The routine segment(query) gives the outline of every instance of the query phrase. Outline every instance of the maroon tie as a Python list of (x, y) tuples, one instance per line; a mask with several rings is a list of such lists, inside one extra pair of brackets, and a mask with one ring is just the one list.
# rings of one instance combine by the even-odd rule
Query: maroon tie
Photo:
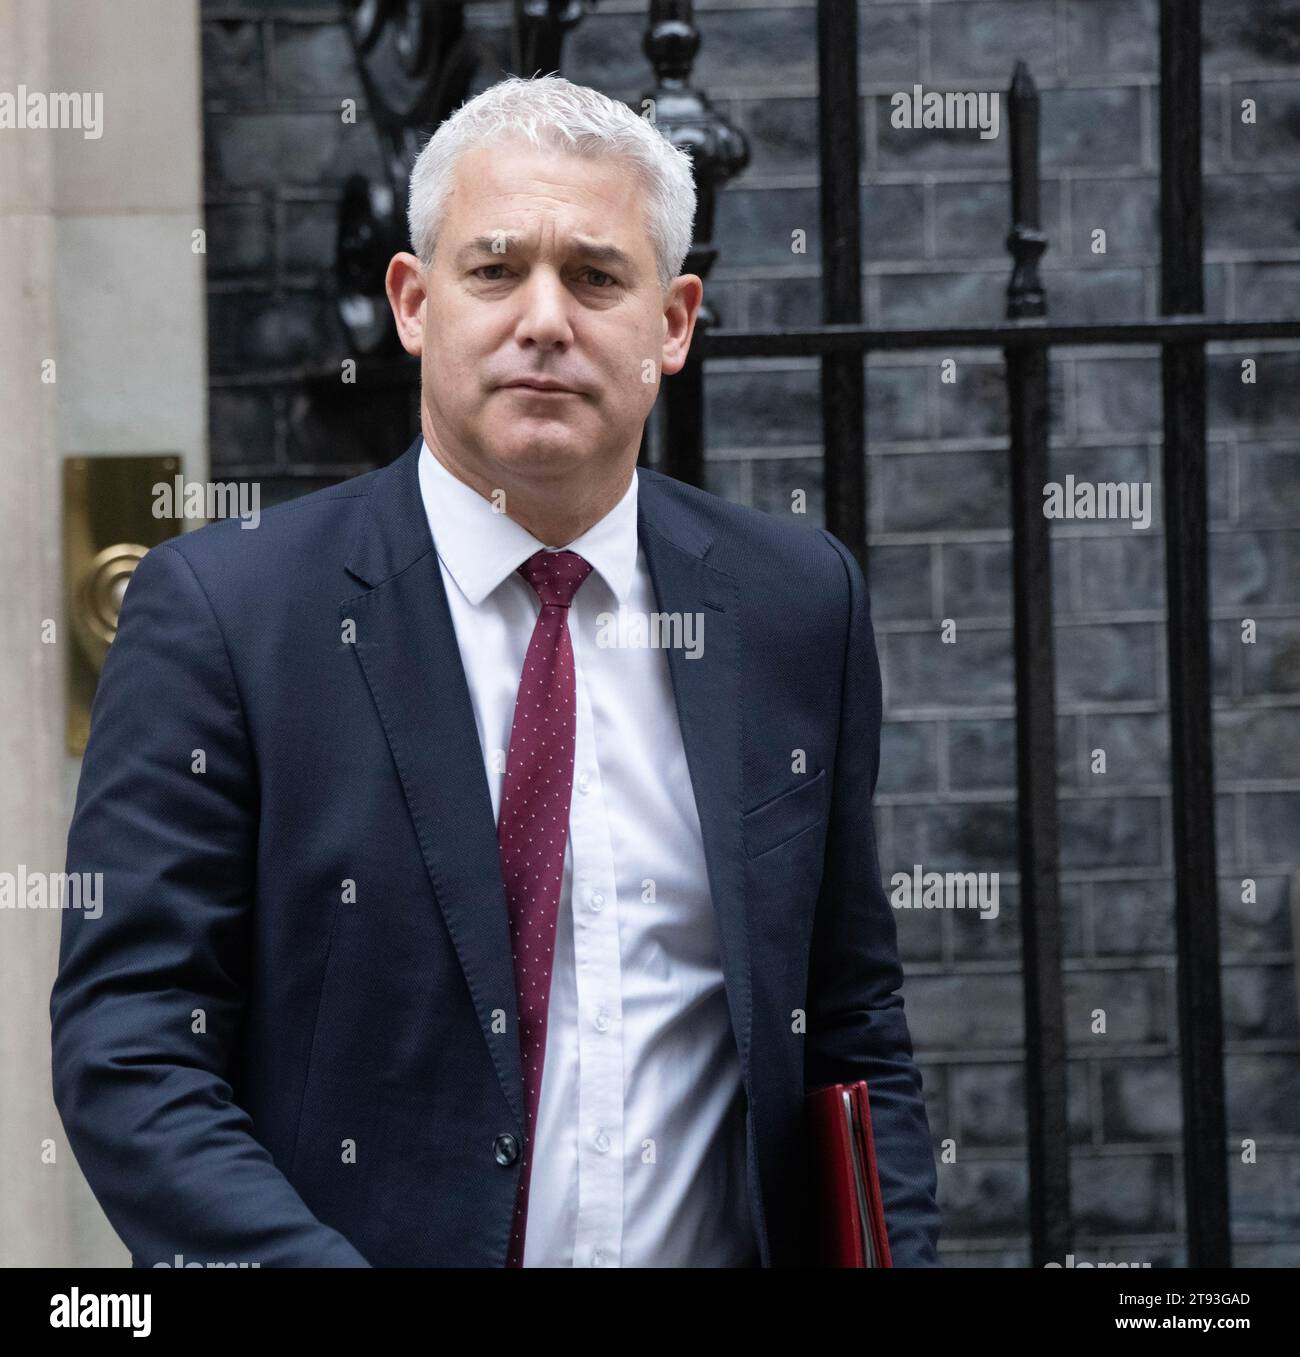
[(545, 1053), (547, 1016), (557, 918), (571, 802), (575, 739), (575, 672), (572, 646), (567, 625), (568, 607), (593, 566), (575, 552), (538, 551), (517, 569), (536, 591), (542, 605), (526, 653), (515, 705), (498, 826), (501, 863), (506, 892), (517, 986), (526, 1125), (520, 1180), (507, 1267), (522, 1267), (533, 1144)]

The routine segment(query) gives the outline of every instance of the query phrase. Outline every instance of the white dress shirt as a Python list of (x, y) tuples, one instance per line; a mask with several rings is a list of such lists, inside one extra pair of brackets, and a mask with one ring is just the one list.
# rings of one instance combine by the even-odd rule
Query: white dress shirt
[[(701, 835), (665, 654), (660, 648), (600, 645), (602, 613), (608, 615), (652, 613), (658, 606), (637, 532), (637, 476), (634, 470), (627, 492), (607, 515), (567, 546), (593, 565), (567, 614), (576, 670), (576, 733), (573, 794), (559, 906), (545, 1056), (532, 1164), (523, 1266), (750, 1266), (758, 1264), (745, 1171), (745, 1099), (725, 991)], [(496, 819), (519, 679), (541, 602), (516, 568), (545, 545), (451, 473), (424, 444), (420, 456), (420, 484), (470, 692)]]

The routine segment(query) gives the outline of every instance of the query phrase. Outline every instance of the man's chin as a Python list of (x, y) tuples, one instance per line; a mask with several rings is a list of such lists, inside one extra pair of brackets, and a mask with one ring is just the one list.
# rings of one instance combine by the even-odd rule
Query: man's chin
[(496, 445), (496, 458), (498, 462), (520, 472), (561, 475), (571, 474), (590, 464), (592, 460), (591, 450), (583, 445), (567, 430), (558, 430), (553, 426), (538, 426), (535, 437), (521, 437), (521, 430), (518, 426), (511, 430), (509, 438)]

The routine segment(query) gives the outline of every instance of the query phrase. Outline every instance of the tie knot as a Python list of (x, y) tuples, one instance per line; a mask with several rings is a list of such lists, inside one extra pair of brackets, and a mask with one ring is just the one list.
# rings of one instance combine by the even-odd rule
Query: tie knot
[(566, 550), (556, 552), (543, 550), (536, 553), (518, 567), (518, 571), (533, 587), (542, 603), (568, 607), (577, 591), (592, 569), (592, 565), (577, 553)]

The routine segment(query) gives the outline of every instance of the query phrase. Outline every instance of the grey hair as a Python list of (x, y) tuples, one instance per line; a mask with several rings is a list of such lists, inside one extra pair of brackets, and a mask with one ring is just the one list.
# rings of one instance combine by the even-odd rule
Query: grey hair
[(431, 264), (446, 201), (453, 184), (456, 164), (464, 151), (518, 138), (538, 149), (557, 149), (590, 159), (621, 158), (637, 175), (644, 191), (648, 232), (655, 252), (659, 284), (664, 292), (681, 270), (691, 244), (697, 200), (690, 155), (674, 146), (654, 125), (627, 106), (597, 91), (552, 74), (527, 79), (511, 74), (465, 103), (441, 124), (417, 157), (410, 176), (407, 219), (414, 250), (426, 268)]

